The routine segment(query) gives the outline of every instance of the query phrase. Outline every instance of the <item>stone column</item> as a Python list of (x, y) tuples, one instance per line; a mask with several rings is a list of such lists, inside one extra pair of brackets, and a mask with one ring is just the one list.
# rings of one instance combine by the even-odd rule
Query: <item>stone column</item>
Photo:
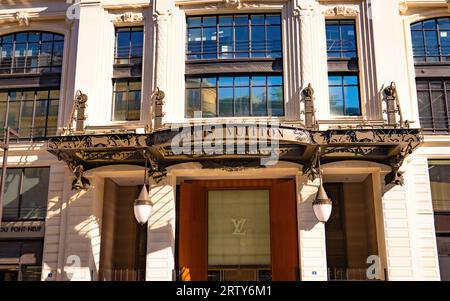
[(173, 280), (175, 264), (175, 227), (176, 207), (175, 200), (176, 186), (175, 177), (170, 174), (159, 183), (151, 183), (149, 195), (154, 204), (151, 216), (148, 222), (147, 243), (146, 276), (146, 281), (169, 281)]
[(319, 180), (317, 179), (313, 182), (308, 180), (306, 176), (299, 172), (296, 177), (297, 193), (297, 204), (299, 243), (299, 258), (302, 281), (318, 281), (316, 280), (326, 281), (327, 279), (326, 241), (324, 224), (319, 222), (315, 216), (312, 207), (312, 203), (318, 190)]

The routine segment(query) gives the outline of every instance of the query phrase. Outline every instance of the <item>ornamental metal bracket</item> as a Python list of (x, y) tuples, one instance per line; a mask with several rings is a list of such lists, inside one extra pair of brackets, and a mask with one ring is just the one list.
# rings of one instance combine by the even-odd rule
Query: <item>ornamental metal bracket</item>
[(82, 163), (74, 159), (69, 156), (65, 152), (59, 151), (58, 154), (58, 160), (63, 161), (65, 161), (67, 165), (71, 171), (75, 176), (75, 178), (72, 182), (72, 190), (86, 190), (88, 189), (90, 185), (90, 180), (83, 176), (85, 169)]
[(306, 174), (309, 180), (314, 181), (315, 179), (320, 177), (319, 162), (321, 156), (320, 155), (321, 150), (320, 145), (314, 152), (310, 160), (304, 163), (302, 171), (304, 175), (305, 174)]
[(84, 94), (79, 90), (78, 89), (75, 96), (71, 114), (68, 124), (66, 128), (68, 134), (73, 134), (73, 122), (77, 123), (76, 124), (75, 127), (75, 131), (78, 133), (82, 133), (84, 130), (84, 123), (87, 118), (86, 114), (85, 116), (85, 112), (87, 105), (88, 95)]
[(162, 181), (167, 175), (167, 171), (165, 167), (159, 164), (159, 160), (157, 158), (151, 151), (145, 150), (143, 153), (144, 158), (150, 163), (150, 167), (148, 169), (148, 177), (152, 177), (155, 182), (158, 183)]
[(389, 160), (389, 163), (391, 167), (391, 172), (385, 176), (385, 185), (391, 185), (389, 184), (398, 185), (404, 185), (404, 179), (402, 174), (399, 170), (403, 163), (407, 155), (411, 154), (413, 150), (413, 147), (410, 142), (409, 144), (403, 147), (398, 154), (393, 157)]
[(154, 124), (154, 129), (158, 129), (162, 127), (162, 118), (166, 115), (163, 111), (163, 107), (164, 103), (165, 93), (157, 87), (152, 97), (152, 101)]
[[(404, 127), (409, 128), (409, 121), (405, 121), (404, 122), (398, 95), (395, 82), (391, 82), (389, 86), (384, 89), (384, 96), (385, 94), (384, 100), (386, 103), (386, 109), (382, 112), (387, 114), (387, 122), (389, 126), (404, 128)], [(399, 121), (396, 120), (398, 115)]]
[(305, 125), (306, 129), (318, 130), (318, 124), (315, 116), (314, 97), (314, 89), (313, 89), (311, 84), (309, 83), (307, 87), (302, 91), (302, 100), (304, 103)]

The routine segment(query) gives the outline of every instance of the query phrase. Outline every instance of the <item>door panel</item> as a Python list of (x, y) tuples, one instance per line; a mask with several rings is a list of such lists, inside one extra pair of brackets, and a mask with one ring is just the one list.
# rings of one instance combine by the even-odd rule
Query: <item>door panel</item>
[(270, 190), (270, 199), (271, 243), (272, 265), (272, 280), (294, 281), (299, 279), (299, 265), (297, 216), (296, 195), (295, 182), (291, 180), (285, 182), (277, 183), (272, 186)]
[(184, 182), (180, 186), (180, 197), (179, 250), (179, 266), (181, 270), (181, 280), (207, 281), (207, 262), (208, 256), (207, 243), (207, 219), (208, 215), (207, 202), (207, 192), (205, 188), (197, 184)]

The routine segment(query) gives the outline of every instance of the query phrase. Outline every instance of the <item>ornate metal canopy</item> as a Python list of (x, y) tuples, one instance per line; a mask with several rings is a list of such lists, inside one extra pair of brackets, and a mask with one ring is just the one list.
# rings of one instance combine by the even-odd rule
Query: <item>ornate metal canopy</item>
[(230, 125), (218, 124), (208, 125), (184, 125), (177, 127), (164, 129), (145, 134), (126, 133), (114, 134), (64, 136), (51, 138), (48, 144), (48, 151), (67, 163), (76, 176), (73, 185), (73, 189), (85, 189), (90, 182), (83, 176), (83, 172), (97, 167), (114, 164), (132, 164), (144, 166), (146, 159), (150, 164), (150, 175), (158, 180), (165, 176), (166, 168), (172, 165), (185, 162), (200, 162), (204, 168), (217, 168), (231, 170), (251, 167), (264, 168), (263, 160), (267, 161), (271, 158), (302, 164), (304, 172), (312, 179), (318, 176), (318, 159), (322, 163), (350, 160), (362, 160), (376, 162), (391, 166), (392, 170), (385, 178), (385, 183), (402, 184), (402, 178), (399, 169), (405, 157), (413, 151), (424, 139), (419, 129), (384, 128), (376, 129), (345, 129), (322, 131), (301, 129), (288, 126), (276, 126), (264, 124), (236, 124)]

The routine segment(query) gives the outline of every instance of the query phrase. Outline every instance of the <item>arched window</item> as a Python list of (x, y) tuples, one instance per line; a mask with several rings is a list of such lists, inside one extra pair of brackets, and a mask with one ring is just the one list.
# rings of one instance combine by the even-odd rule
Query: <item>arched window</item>
[(450, 62), (450, 17), (443, 17), (441, 18), (431, 19), (415, 23), (411, 25), (413, 48), (415, 62)]
[(55, 135), (57, 130), (57, 125), (62, 64), (63, 60), (64, 36), (55, 33), (32, 31), (18, 32), (0, 36), (0, 129), (8, 126), (16, 130), (22, 138), (40, 139)]
[(21, 73), (36, 73), (45, 71), (56, 72), (60, 72), (61, 70), (64, 45), (64, 38), (62, 35), (45, 32), (37, 32), (31, 31), (29, 32), (20, 32), (7, 35), (0, 37), (0, 50), (1, 54), (0, 61), (0, 74)]

